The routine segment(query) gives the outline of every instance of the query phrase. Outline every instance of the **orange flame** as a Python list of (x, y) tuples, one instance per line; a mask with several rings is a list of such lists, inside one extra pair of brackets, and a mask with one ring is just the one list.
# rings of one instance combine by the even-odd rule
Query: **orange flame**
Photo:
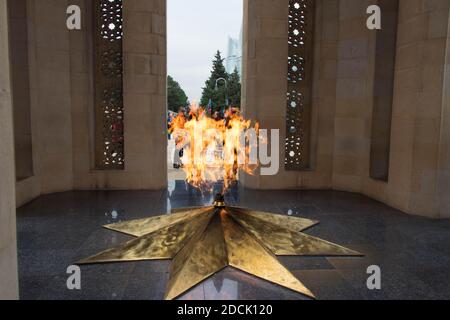
[(232, 182), (237, 180), (239, 171), (243, 171), (251, 175), (260, 166), (256, 156), (257, 140), (251, 138), (249, 131), (254, 134), (253, 138), (258, 135), (259, 123), (252, 124), (251, 120), (245, 120), (237, 109), (230, 108), (225, 112), (224, 119), (213, 119), (200, 107), (192, 105), (188, 120), (182, 112), (172, 120), (169, 131), (173, 134), (178, 149), (183, 149), (182, 168), (186, 174), (186, 181), (193, 186), (203, 190), (212, 190), (216, 182), (223, 182), (223, 193), (229, 188)]

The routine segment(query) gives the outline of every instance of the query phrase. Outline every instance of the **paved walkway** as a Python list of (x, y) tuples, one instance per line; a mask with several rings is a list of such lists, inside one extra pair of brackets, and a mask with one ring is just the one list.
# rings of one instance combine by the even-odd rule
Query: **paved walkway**
[(175, 169), (173, 166), (174, 155), (175, 149), (175, 143), (173, 139), (169, 139), (171, 140), (168, 140), (168, 149), (167, 147), (168, 152), (167, 156), (168, 168), (168, 180), (171, 181), (181, 180), (185, 180), (186, 176), (183, 170), (181, 169)]

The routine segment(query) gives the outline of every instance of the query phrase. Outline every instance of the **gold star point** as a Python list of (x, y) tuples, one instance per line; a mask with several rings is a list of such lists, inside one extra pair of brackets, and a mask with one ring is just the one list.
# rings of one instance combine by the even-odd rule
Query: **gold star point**
[(204, 280), (226, 267), (230, 266), (268, 281), (293, 290), (311, 298), (315, 298), (314, 294), (298, 279), (277, 260), (276, 256), (361, 256), (360, 253), (301, 232), (315, 225), (318, 221), (251, 210), (242, 207), (217, 206), (176, 209), (172, 214), (122, 222), (103, 227), (130, 235), (136, 238), (116, 247), (106, 250), (79, 262), (80, 264), (169, 259), (173, 259), (165, 299), (174, 299)]

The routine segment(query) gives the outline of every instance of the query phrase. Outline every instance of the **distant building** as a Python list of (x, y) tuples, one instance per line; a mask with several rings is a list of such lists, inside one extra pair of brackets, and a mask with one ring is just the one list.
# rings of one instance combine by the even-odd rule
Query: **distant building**
[(229, 36), (228, 42), (228, 46), (225, 64), (226, 71), (229, 73), (233, 72), (235, 68), (237, 68), (240, 75), (242, 75), (242, 27), (241, 30), (240, 35), (238, 39), (230, 37)]

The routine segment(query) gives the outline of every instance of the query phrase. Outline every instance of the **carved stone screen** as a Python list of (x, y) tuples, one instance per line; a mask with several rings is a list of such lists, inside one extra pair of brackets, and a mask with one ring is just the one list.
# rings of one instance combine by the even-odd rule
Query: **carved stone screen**
[(289, 43), (287, 81), (288, 85), (287, 100), (286, 125), (285, 158), (285, 169), (291, 171), (308, 169), (310, 166), (310, 156), (309, 152), (310, 146), (311, 97), (312, 85), (312, 74), (314, 15), (314, 0), (289, 0), (289, 14), (288, 21), (289, 25), (288, 34), (288, 45)]
[(95, 105), (95, 118), (96, 169), (113, 170), (119, 170), (124, 169), (124, 128), (123, 99), (123, 72), (122, 39), (123, 34), (122, 27), (122, 0), (94, 0), (94, 65)]

